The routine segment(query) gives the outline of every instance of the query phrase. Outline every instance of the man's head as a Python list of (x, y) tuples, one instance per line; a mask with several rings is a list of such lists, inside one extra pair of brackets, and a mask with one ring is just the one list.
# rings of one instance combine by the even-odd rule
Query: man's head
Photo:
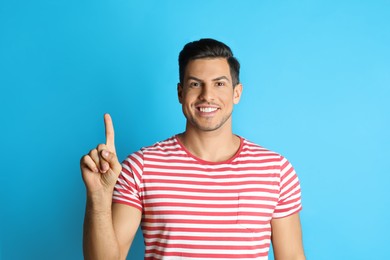
[(201, 39), (201, 40), (189, 43), (185, 45), (179, 56), (180, 83), (177, 88), (179, 101), (182, 105), (182, 109), (184, 114), (187, 119), (186, 131), (226, 131), (231, 132), (231, 116), (234, 105), (239, 103), (242, 91), (242, 86), (239, 82), (239, 63), (233, 56), (232, 52), (229, 47), (222, 43), (212, 39)]
[(221, 42), (217, 41), (213, 39), (199, 39), (201, 40), (191, 42), (185, 45), (183, 49), (179, 55), (179, 75), (180, 83), (183, 83), (184, 76), (186, 68), (189, 62), (196, 59), (215, 58), (225, 58), (229, 64), (230, 72), (232, 78), (233, 88), (239, 83), (239, 75), (240, 65), (237, 59), (233, 55), (232, 51), (228, 46)]

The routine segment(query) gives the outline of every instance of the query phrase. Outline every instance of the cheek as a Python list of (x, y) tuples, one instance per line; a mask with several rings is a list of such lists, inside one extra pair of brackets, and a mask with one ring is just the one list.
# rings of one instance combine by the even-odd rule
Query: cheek
[(186, 96), (183, 96), (181, 101), (182, 101), (181, 103), (183, 111), (190, 111), (193, 103), (194, 103), (190, 96), (188, 95), (184, 95)]
[(189, 103), (194, 102), (197, 98), (197, 94), (193, 91), (191, 92), (183, 92), (182, 99), (183, 102), (185, 103)]
[(236, 102), (236, 98), (231, 94), (233, 93), (229, 93), (224, 95), (224, 100), (229, 104), (235, 104)]

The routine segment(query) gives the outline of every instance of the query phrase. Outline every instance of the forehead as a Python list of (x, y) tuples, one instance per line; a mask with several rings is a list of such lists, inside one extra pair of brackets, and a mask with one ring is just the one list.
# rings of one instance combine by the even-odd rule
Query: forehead
[(203, 58), (199, 59), (191, 60), (187, 65), (184, 77), (185, 79), (189, 77), (194, 77), (206, 80), (210, 78), (215, 78), (219, 77), (224, 76), (231, 79), (230, 68), (226, 58)]

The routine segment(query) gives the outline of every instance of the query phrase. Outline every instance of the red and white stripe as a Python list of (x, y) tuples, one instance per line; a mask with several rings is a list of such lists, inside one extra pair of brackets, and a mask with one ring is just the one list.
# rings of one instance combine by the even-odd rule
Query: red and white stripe
[(241, 138), (241, 146), (236, 155), (228, 161), (215, 163), (204, 161), (191, 155), (175, 136), (151, 146), (144, 148), (128, 157), (123, 163), (123, 169), (115, 188), (113, 201), (135, 207), (143, 212), (142, 227), (145, 243), (145, 259), (268, 259), (271, 231), (270, 222), (272, 218), (281, 218), (297, 212), (301, 209), (301, 197), (299, 181), (291, 164), (282, 156)]

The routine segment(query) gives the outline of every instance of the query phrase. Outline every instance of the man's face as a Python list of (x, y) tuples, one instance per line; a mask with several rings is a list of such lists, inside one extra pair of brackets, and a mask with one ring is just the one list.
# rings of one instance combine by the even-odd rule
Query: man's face
[(239, 102), (242, 90), (241, 83), (233, 88), (229, 65), (226, 59), (222, 58), (214, 58), (212, 59), (198, 59), (190, 61), (187, 66), (182, 84), (178, 84), (178, 93), (179, 101), (182, 105), (183, 112), (187, 120), (187, 129), (192, 128), (204, 131), (211, 131), (219, 129), (222, 127), (227, 127), (231, 130), (231, 116), (233, 109), (233, 105)]

